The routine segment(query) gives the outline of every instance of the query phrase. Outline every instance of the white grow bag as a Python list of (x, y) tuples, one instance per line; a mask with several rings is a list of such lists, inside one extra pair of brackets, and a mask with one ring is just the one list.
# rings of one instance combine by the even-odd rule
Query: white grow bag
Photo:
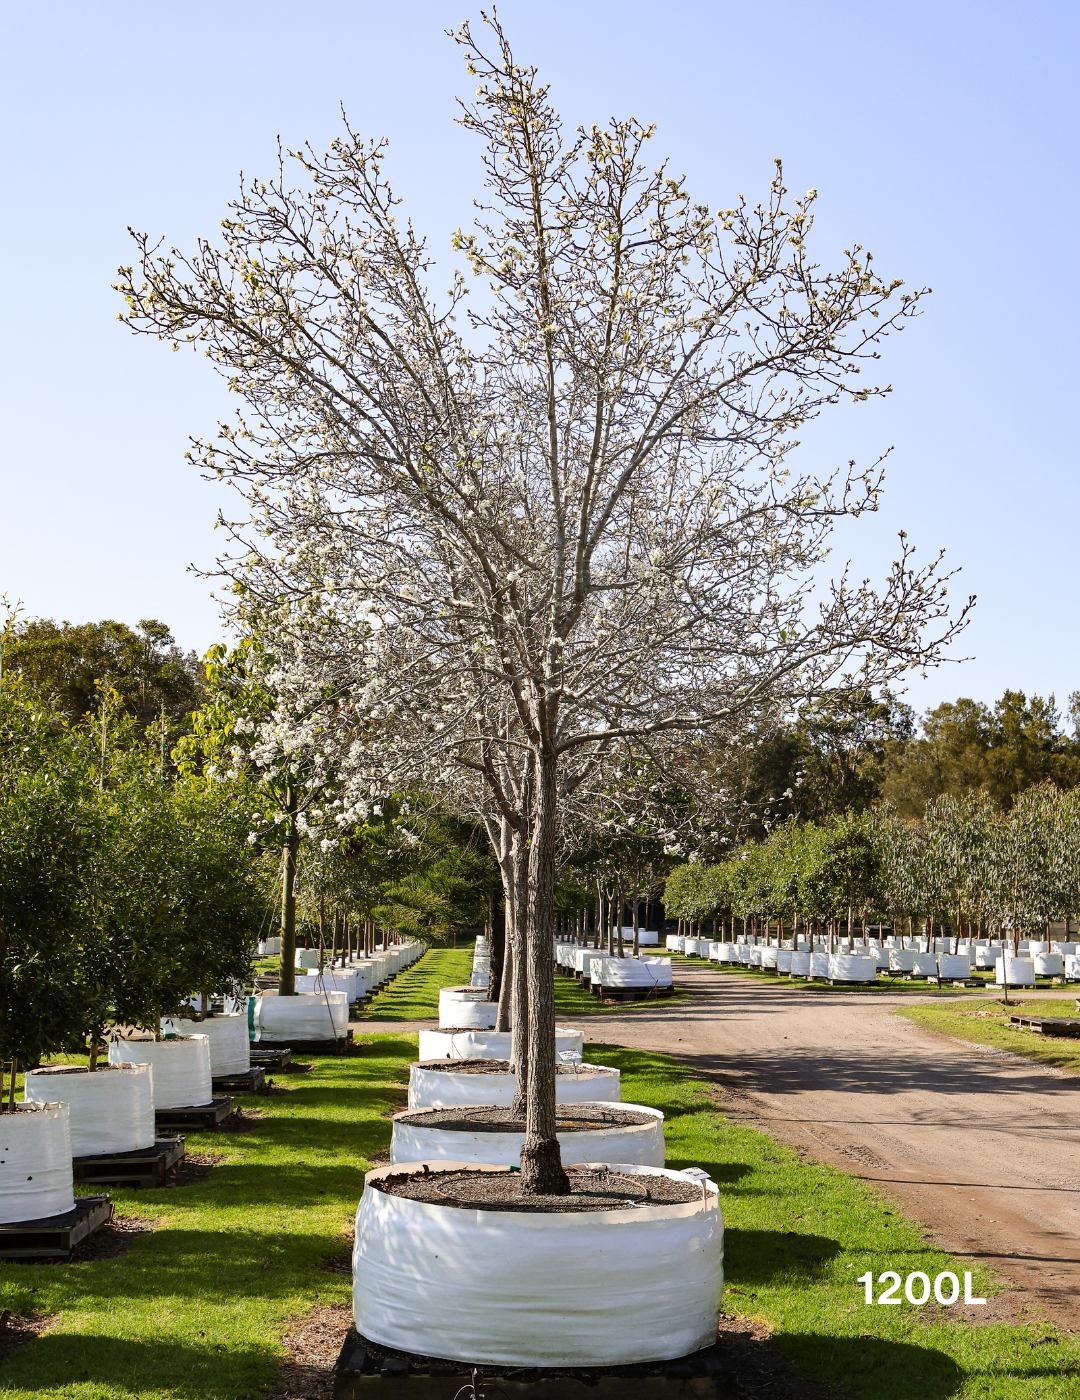
[(690, 956), (707, 957), (709, 940), (705, 940), (700, 938), (684, 938), (683, 943), (683, 951), (685, 955)]
[(319, 995), (281, 996), (263, 995), (255, 999), (254, 1024), (255, 1040), (263, 1043), (288, 1045), (291, 1040), (306, 1041), (335, 1040), (345, 1038), (348, 1028), (348, 1005), (344, 992), (330, 991)]
[(216, 1014), (201, 1021), (171, 1019), (163, 1022), (163, 1029), (177, 1035), (204, 1035), (208, 1038), (212, 1076), (240, 1073), (250, 1068), (250, 1044), (247, 1014)]
[(0, 1114), (0, 1223), (7, 1224), (40, 1220), (74, 1210), (72, 1154), (68, 1104), (54, 1102), (45, 1105), (19, 1104), (14, 1112)]
[(737, 946), (729, 943), (720, 943), (718, 951), (718, 962), (725, 964), (739, 963), (738, 949)]
[(790, 976), (806, 977), (810, 976), (811, 954), (806, 950), (793, 950), (791, 954)]
[[(511, 1106), (516, 1087), (515, 1076), (507, 1070), (487, 1073), (457, 1073), (414, 1062), (410, 1067), (408, 1105), (410, 1109), (430, 1107), (455, 1107), (477, 1105)], [(581, 1062), (574, 1066), (574, 1073), (561, 1073), (556, 1076), (556, 1102), (621, 1101), (620, 1070)]]
[(764, 947), (755, 945), (748, 948), (748, 956), (749, 966), (753, 968), (761, 968), (763, 964)]
[(677, 952), (682, 953), (684, 950), (685, 937), (678, 935), (666, 935), (665, 945), (668, 952)]
[(761, 965), (764, 970), (776, 970), (778, 965), (778, 954), (779, 950), (774, 946), (766, 946), (760, 949), (761, 955)]
[(997, 960), (1002, 956), (1002, 949), (993, 947), (981, 946), (975, 949), (975, 964), (977, 969), (988, 970), (993, 969)]
[(101, 1066), (92, 1073), (83, 1067), (66, 1066), (30, 1071), (25, 1076), (25, 1102), (41, 1104), (61, 1102), (68, 1105), (71, 1154), (75, 1157), (92, 1156), (145, 1149), (155, 1144), (155, 1126), (152, 1067), (144, 1063)]
[(364, 979), (358, 970), (336, 968), (332, 971), (328, 969), (316, 976), (296, 977), (296, 994), (303, 995), (320, 995), (325, 991), (338, 991), (344, 993), (349, 1004), (360, 1001), (364, 994)]
[(776, 969), (779, 974), (790, 974), (792, 969), (792, 961), (794, 954), (791, 949), (782, 949), (776, 950)]
[[(659, 931), (639, 929), (638, 936), (638, 944), (639, 948), (648, 946), (657, 947), (659, 943)], [(633, 942), (633, 926), (623, 926), (623, 933), (624, 942), (629, 942), (632, 948)]]
[(915, 954), (913, 950), (894, 948), (889, 950), (889, 970), (894, 973), (911, 973), (914, 968)]
[(1067, 980), (1072, 981), (1080, 980), (1080, 955), (1074, 954), (1067, 954), (1064, 958), (1064, 964), (1065, 970), (1064, 975)]
[(970, 961), (967, 955), (955, 954), (940, 954), (937, 960), (941, 978), (951, 980), (965, 980), (970, 977), (971, 969)]
[(593, 985), (598, 985), (602, 988), (655, 990), (659, 987), (672, 985), (670, 959), (657, 959), (645, 960), (628, 957), (623, 959), (615, 958), (602, 961), (593, 979)]
[(752, 957), (752, 950), (751, 946), (745, 943), (736, 944), (736, 950), (738, 961), (741, 965), (747, 966), (751, 965)]
[(877, 967), (876, 957), (853, 954), (836, 954), (828, 957), (828, 976), (834, 982), (857, 983), (867, 983), (876, 981)]
[[(399, 1165), (369, 1172), (355, 1220), (353, 1318), (360, 1334), (386, 1346), (446, 1359), (517, 1366), (602, 1366), (681, 1357), (715, 1342), (723, 1289), (723, 1224), (717, 1187), (707, 1179), (700, 1183), (701, 1198), (686, 1204), (569, 1214), (462, 1209), (392, 1196), (373, 1186), (380, 1177), (402, 1170)], [(619, 1165), (628, 1174), (661, 1174), (699, 1184), (697, 1178), (670, 1170)]]
[(829, 977), (830, 953), (815, 951), (810, 954), (810, 961), (809, 976), (814, 977)]
[[(394, 1115), (391, 1148), (391, 1163), (449, 1161), (518, 1166), (525, 1135), (524, 1131), (497, 1133), (430, 1127), (402, 1121), (410, 1109)], [(558, 1131), (563, 1164), (569, 1165), (580, 1161), (629, 1162), (643, 1166), (663, 1166), (665, 1159), (663, 1115), (659, 1110), (635, 1104), (620, 1104), (622, 1108), (650, 1116), (648, 1124), (615, 1126), (587, 1131)]]
[(152, 1066), (153, 1103), (155, 1111), (208, 1105), (212, 1099), (211, 1063), (208, 1037), (202, 1034), (192, 1034), (185, 1037), (156, 1042), (148, 1040), (112, 1041), (109, 1047), (109, 1063), (144, 1063)]
[[(467, 1030), (456, 1033), (439, 1030), (420, 1030), (419, 1035), (419, 1061), (455, 1059), (509, 1059), (511, 1051), (511, 1032)], [(556, 1052), (561, 1060), (581, 1060), (583, 1053), (583, 1032), (575, 1028), (556, 1028)]]
[(1064, 958), (1060, 954), (1052, 952), (1040, 952), (1034, 955), (1034, 971), (1036, 976), (1059, 977), (1064, 975)]
[(933, 953), (917, 952), (913, 954), (913, 974), (917, 977), (925, 977), (929, 978), (937, 976), (937, 955)]
[(1010, 986), (1035, 986), (1035, 965), (1032, 959), (1015, 957), (1010, 954), (1006, 954), (995, 963), (995, 979), (998, 986), (1006, 982)]
[(498, 1013), (497, 1003), (487, 1001), (485, 988), (442, 988), (439, 994), (439, 1028), (494, 1030)]
[(297, 949), (295, 955), (295, 966), (298, 968), (318, 968), (319, 964), (320, 954), (318, 949)]

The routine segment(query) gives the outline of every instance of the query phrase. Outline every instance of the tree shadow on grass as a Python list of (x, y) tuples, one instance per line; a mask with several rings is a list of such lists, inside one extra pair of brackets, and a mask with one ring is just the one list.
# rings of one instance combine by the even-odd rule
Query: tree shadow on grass
[(808, 1233), (742, 1229), (726, 1227), (725, 1232), (725, 1279), (732, 1284), (747, 1288), (763, 1287), (780, 1279), (795, 1282), (802, 1277), (807, 1283), (819, 1281), (821, 1267), (842, 1252), (842, 1245), (833, 1238)]
[(3, 1366), (3, 1387), (34, 1392), (47, 1389), (94, 1388), (95, 1393), (142, 1395), (151, 1393), (166, 1394), (179, 1400), (229, 1400), (249, 1392), (258, 1392), (274, 1374), (277, 1362), (270, 1349), (231, 1341), (228, 1347), (210, 1345), (140, 1342), (114, 1337), (71, 1335), (57, 1327), (21, 1349)]
[(772, 1338), (772, 1343), (801, 1375), (828, 1386), (831, 1392), (871, 1396), (876, 1400), (944, 1400), (958, 1392), (967, 1378), (964, 1369), (949, 1356), (933, 1347), (869, 1336), (846, 1336), (782, 1333)]

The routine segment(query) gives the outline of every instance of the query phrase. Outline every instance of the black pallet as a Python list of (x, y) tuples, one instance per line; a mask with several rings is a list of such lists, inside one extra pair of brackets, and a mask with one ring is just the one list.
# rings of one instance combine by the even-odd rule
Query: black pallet
[(168, 1172), (185, 1156), (185, 1140), (183, 1136), (157, 1138), (154, 1145), (148, 1148), (117, 1153), (73, 1158), (74, 1182), (98, 1185), (111, 1185), (151, 1189), (165, 1185)]
[[(508, 1400), (591, 1400), (605, 1396), (615, 1400), (653, 1400), (737, 1400), (738, 1385), (732, 1362), (719, 1344), (674, 1361), (608, 1368), (539, 1368), (477, 1366), (477, 1377), (489, 1397), (501, 1396)], [(367, 1341), (350, 1328), (334, 1370), (334, 1396), (339, 1400), (404, 1394), (416, 1400), (454, 1400), (472, 1380), (473, 1368), (466, 1363), (425, 1358), (395, 1351)]]
[(247, 1070), (220, 1076), (213, 1076), (212, 1087), (214, 1093), (266, 1095), (267, 1091), (265, 1071), (261, 1066), (253, 1065)]
[[(342, 1055), (346, 1053), (353, 1040), (353, 1031), (349, 1030), (344, 1038), (339, 1040), (330, 1039), (322, 1040), (291, 1040), (289, 1048), (292, 1054), (319, 1055)], [(255, 1053), (253, 1049), (252, 1055), (254, 1061)]]
[(164, 1126), (191, 1127), (200, 1127), (215, 1131), (234, 1111), (234, 1099), (229, 1096), (215, 1096), (208, 1105), (193, 1106), (158, 1110), (154, 1113), (158, 1129)]
[(261, 1048), (261, 1043), (254, 1043), (251, 1048), (250, 1056), (253, 1067), (284, 1069), (291, 1064), (292, 1052), (291, 1046), (278, 1048)]
[(0, 1258), (32, 1262), (36, 1260), (70, 1260), (75, 1246), (113, 1218), (113, 1204), (107, 1194), (76, 1198), (74, 1210), (58, 1215), (31, 1221), (17, 1222), (0, 1225)]

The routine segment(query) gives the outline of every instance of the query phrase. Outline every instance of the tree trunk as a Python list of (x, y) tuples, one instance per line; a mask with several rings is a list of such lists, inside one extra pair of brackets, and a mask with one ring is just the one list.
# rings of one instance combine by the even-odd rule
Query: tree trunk
[(496, 892), (491, 890), (488, 897), (489, 956), (490, 962), (489, 980), (487, 996), (487, 1000), (501, 1003), (503, 972), (506, 939), (505, 921), (499, 908)]
[(295, 792), (290, 787), (286, 794), (286, 838), (283, 846), (282, 861), (281, 941), (279, 995), (295, 995), (296, 910), (295, 905), (295, 881), (300, 841), (299, 832), (296, 825), (297, 803)]
[(536, 793), (528, 875), (528, 931), (527, 948), (529, 1085), (525, 1138), (520, 1157), (522, 1194), (569, 1194), (569, 1182), (561, 1162), (560, 1147), (556, 1133), (556, 1065), (553, 962), (552, 958), (557, 805), (557, 755), (541, 751), (535, 758)]
[(635, 958), (639, 956), (640, 948), (639, 936), (640, 932), (639, 925), (639, 915), (637, 875), (635, 871), (633, 879), (633, 888), (632, 892), (633, 902), (633, 914), (632, 918), (633, 934), (633, 954)]
[(529, 1040), (530, 1011), (527, 984), (527, 933), (529, 870), (525, 834), (519, 832), (514, 834), (511, 847), (513, 879), (513, 983), (511, 999), (511, 1057), (516, 1077), (516, 1088), (512, 1108), (515, 1115), (525, 1118), (529, 1099), (530, 1053)]

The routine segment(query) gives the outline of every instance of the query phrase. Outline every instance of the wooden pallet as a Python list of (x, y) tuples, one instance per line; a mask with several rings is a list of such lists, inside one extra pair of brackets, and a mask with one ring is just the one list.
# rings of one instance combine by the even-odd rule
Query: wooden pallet
[(291, 1046), (276, 1048), (262, 1048), (260, 1041), (252, 1044), (250, 1055), (253, 1067), (284, 1069), (291, 1064), (292, 1054)]
[(605, 1003), (619, 1003), (646, 1000), (669, 995), (673, 992), (674, 987), (650, 988), (604, 988), (597, 986), (596, 991)]
[[(737, 1400), (738, 1385), (733, 1362), (719, 1343), (675, 1361), (621, 1367), (578, 1369), (569, 1368), (477, 1367), (477, 1393), (502, 1397), (506, 1400), (596, 1400), (600, 1397), (627, 1400)], [(391, 1351), (366, 1341), (350, 1328), (334, 1370), (334, 1400), (405, 1395), (414, 1400), (449, 1400), (472, 1393), (473, 1366), (457, 1361), (442, 1361)]]
[(264, 1095), (268, 1092), (266, 1081), (265, 1070), (257, 1065), (253, 1065), (247, 1070), (220, 1076), (213, 1076), (212, 1087), (214, 1093)]
[[(326, 1055), (341, 1055), (347, 1053), (348, 1047), (353, 1043), (354, 1034), (353, 1030), (348, 1030), (343, 1040), (291, 1040), (289, 1048), (291, 1054)], [(256, 1052), (253, 1046), (252, 1053), (252, 1061), (256, 1060)]]
[(159, 1137), (150, 1148), (109, 1154), (73, 1158), (73, 1174), (76, 1183), (122, 1186), (151, 1189), (165, 1185), (168, 1173), (185, 1156), (185, 1138), (181, 1136)]
[(74, 1210), (55, 1216), (34, 1220), (0, 1225), (0, 1258), (27, 1261), (41, 1261), (70, 1260), (75, 1246), (113, 1218), (113, 1205), (108, 1194), (76, 1197)]
[(156, 1127), (178, 1127), (201, 1128), (214, 1131), (234, 1112), (235, 1102), (232, 1096), (213, 1096), (210, 1104), (195, 1106), (155, 1110)]
[(1063, 1038), (1080, 1039), (1080, 1019), (1033, 1016), (1011, 1015), (1010, 1024), (1019, 1029), (1025, 1029), (1048, 1036)]

